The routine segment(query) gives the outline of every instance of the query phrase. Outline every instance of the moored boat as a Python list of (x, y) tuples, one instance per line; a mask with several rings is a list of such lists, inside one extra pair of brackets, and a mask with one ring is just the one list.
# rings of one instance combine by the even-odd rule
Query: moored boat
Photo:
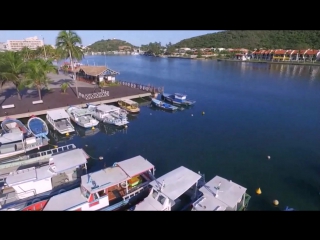
[(13, 133), (2, 133), (0, 136), (0, 160), (6, 159), (17, 155), (24, 154), (32, 150), (48, 145), (48, 141), (42, 137), (25, 137), (23, 133), (21, 132), (17, 132)]
[(105, 123), (112, 124), (118, 126), (123, 126), (128, 124), (127, 116), (126, 112), (118, 107), (116, 107), (111, 105), (107, 105), (103, 104), (99, 105), (87, 104), (88, 111), (89, 110), (92, 114), (92, 116), (96, 119)]
[(190, 106), (196, 103), (196, 101), (187, 99), (187, 95), (179, 93), (170, 94), (164, 93), (161, 96), (162, 99), (169, 102), (173, 104), (186, 106)]
[(69, 151), (60, 153), (51, 157), (47, 165), (38, 168), (34, 167), (24, 169), (11, 172), (5, 179), (5, 187), (1, 189), (0, 196), (0, 210), (19, 210), (37, 202), (48, 199), (53, 196), (60, 193), (74, 188), (80, 185), (80, 179), (83, 170), (86, 166), (88, 155), (87, 157), (82, 149), (74, 149)]
[(54, 196), (46, 203), (42, 210), (45, 211), (59, 210), (70, 211), (93, 211), (97, 210), (108, 211), (113, 211), (128, 205), (132, 202), (144, 198), (149, 192), (148, 184), (151, 180), (155, 170), (154, 166), (140, 155), (132, 158), (116, 163), (111, 167), (107, 168), (85, 175), (81, 177), (81, 186)]
[(47, 136), (49, 132), (48, 127), (44, 120), (43, 120), (40, 118), (35, 116), (31, 116), (27, 123), (28, 128), (33, 135), (37, 137), (43, 137), (48, 139)]
[(53, 128), (53, 129), (57, 131), (61, 134), (68, 134), (75, 131), (74, 127), (71, 122), (70, 120), (70, 116), (68, 115), (64, 109), (55, 109), (57, 110), (53, 110), (47, 111), (47, 113), (46, 118), (48, 122)]
[(99, 123), (100, 122), (92, 117), (92, 112), (87, 109), (82, 109), (77, 107), (71, 106), (66, 110), (66, 111), (68, 115), (69, 115), (71, 120), (79, 126), (85, 128), (95, 128)]
[(123, 109), (130, 113), (139, 113), (140, 111), (139, 104), (136, 102), (129, 99), (121, 99), (118, 101), (118, 105)]
[(12, 118), (6, 117), (1, 124), (1, 127), (4, 133), (23, 133), (24, 137), (32, 136), (32, 132), (19, 120)]
[(153, 97), (151, 101), (153, 105), (160, 108), (165, 110), (172, 111), (178, 110), (178, 107), (171, 105), (167, 103), (161, 101), (154, 98)]
[(192, 211), (242, 211), (246, 209), (252, 196), (246, 193), (246, 188), (243, 187), (231, 181), (226, 179), (219, 176), (216, 176), (208, 182), (203, 184), (199, 190), (200, 196), (192, 205)]

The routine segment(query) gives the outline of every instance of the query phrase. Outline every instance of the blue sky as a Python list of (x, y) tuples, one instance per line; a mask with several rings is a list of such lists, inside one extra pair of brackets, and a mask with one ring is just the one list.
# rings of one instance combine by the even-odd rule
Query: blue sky
[[(122, 30), (117, 31), (101, 30), (77, 30), (77, 32), (82, 39), (84, 45), (89, 45), (99, 40), (104, 39), (109, 39), (114, 38), (126, 41), (134, 45), (139, 46), (142, 44), (147, 44), (151, 42), (159, 41), (164, 45), (170, 42), (172, 43), (176, 43), (184, 39), (197, 36), (202, 35), (209, 33), (217, 32), (217, 30), (194, 30), (190, 31), (180, 30), (161, 30), (154, 31), (156, 30), (133, 31), (135, 30), (127, 31)], [(7, 31), (0, 31), (0, 42), (4, 42), (7, 40), (16, 40), (23, 39), (29, 37), (37, 36), (40, 38), (44, 38), (46, 44), (55, 44), (55, 39), (59, 31), (55, 30), (31, 31), (5, 30)]]

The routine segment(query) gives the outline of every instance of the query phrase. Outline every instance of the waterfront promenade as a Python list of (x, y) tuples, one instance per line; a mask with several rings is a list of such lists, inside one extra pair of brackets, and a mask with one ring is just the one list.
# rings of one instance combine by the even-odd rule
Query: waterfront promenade
[[(122, 98), (132, 99), (149, 96), (151, 95), (151, 93), (135, 88), (128, 87), (123, 85), (100, 88), (97, 86), (84, 82), (78, 81), (78, 90), (81, 95), (94, 96), (90, 99), (86, 99), (81, 97), (77, 98), (76, 93), (76, 89), (74, 85), (74, 81), (68, 76), (61, 74), (57, 75), (48, 75), (52, 81), (48, 86), (49, 90), (42, 90), (42, 102), (38, 103), (39, 98), (37, 89), (26, 89), (21, 92), (22, 100), (19, 100), (15, 89), (8, 84), (1, 89), (0, 98), (1, 107), (0, 112), (0, 121), (2, 121), (6, 116), (16, 118), (22, 118), (29, 117), (33, 115), (44, 115), (48, 110), (60, 108), (66, 108), (71, 105), (80, 107), (84, 107), (86, 103), (99, 104), (116, 102)], [(67, 82), (69, 86), (65, 94), (61, 90), (61, 83)], [(97, 97), (98, 94), (102, 97)]]

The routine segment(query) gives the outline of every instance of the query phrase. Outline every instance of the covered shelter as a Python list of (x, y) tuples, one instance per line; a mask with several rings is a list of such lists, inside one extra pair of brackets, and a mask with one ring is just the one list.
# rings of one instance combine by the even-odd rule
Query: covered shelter
[(119, 74), (121, 74), (105, 66), (80, 66), (79, 68), (75, 70), (76, 74), (76, 79), (81, 81), (88, 81), (97, 83), (105, 80), (110, 81), (115, 81), (115, 76)]

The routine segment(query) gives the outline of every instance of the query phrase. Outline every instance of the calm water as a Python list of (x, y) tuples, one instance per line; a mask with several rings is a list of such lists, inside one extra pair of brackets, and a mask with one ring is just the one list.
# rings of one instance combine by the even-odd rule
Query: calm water
[[(83, 147), (93, 158), (104, 157), (104, 161), (94, 160), (94, 170), (140, 154), (157, 166), (156, 177), (182, 165), (206, 174), (206, 181), (218, 174), (247, 188), (252, 197), (248, 210), (277, 210), (272, 205), (272, 200), (277, 199), (280, 203), (278, 208), (283, 209), (287, 206), (300, 210), (320, 210), (320, 120), (320, 72), (318, 67), (207, 61), (199, 61), (179, 59), (167, 59), (138, 56), (89, 56), (83, 62), (92, 65), (105, 65), (121, 73), (117, 79), (165, 87), (165, 92), (171, 93), (178, 92), (186, 93), (189, 98), (198, 101), (194, 107), (174, 113), (156, 111), (148, 106), (142, 106), (140, 114), (132, 118), (127, 129), (115, 132), (114, 128), (108, 127), (107, 132), (102, 126), (99, 133), (86, 137), (76, 136), (67, 141), (61, 140), (58, 144), (74, 143), (78, 147)], [(254, 192), (260, 186), (263, 195), (257, 196)], [(270, 155), (271, 159), (266, 158)]]

